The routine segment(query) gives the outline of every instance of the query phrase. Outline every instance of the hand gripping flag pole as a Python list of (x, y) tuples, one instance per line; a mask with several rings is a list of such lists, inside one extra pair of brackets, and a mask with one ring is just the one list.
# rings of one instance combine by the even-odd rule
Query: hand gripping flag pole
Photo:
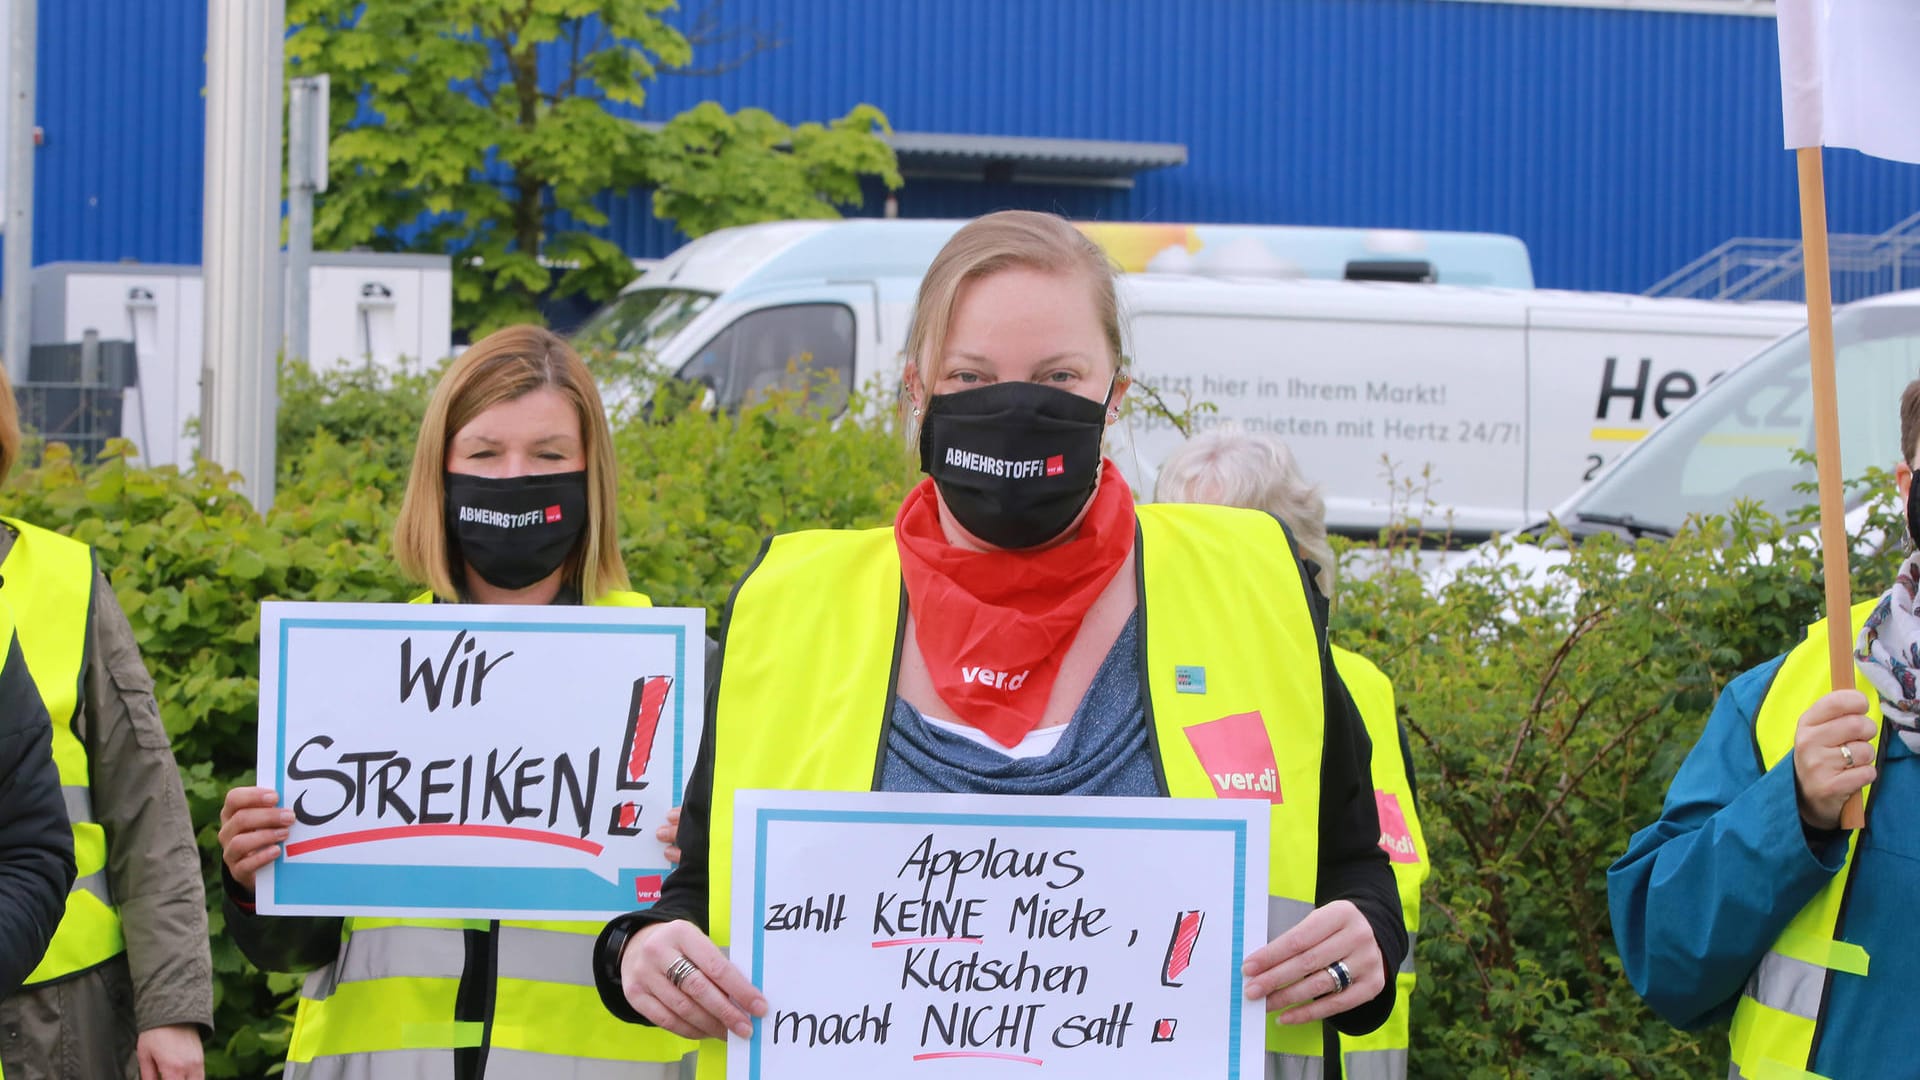
[[(1822, 146), (1850, 147), (1878, 157), (1920, 164), (1920, 125), (1911, 110), (1920, 93), (1920, 6), (1910, 0), (1777, 0), (1785, 145), (1796, 150), (1802, 224), (1820, 517), (1832, 687), (1853, 689), (1849, 543), (1844, 529), (1843, 482), (1839, 451), (1835, 359)], [(1857, 792), (1843, 808), (1841, 824), (1850, 830), (1865, 827), (1863, 803)], [(1903, 458), (1914, 449), (1901, 447)]]

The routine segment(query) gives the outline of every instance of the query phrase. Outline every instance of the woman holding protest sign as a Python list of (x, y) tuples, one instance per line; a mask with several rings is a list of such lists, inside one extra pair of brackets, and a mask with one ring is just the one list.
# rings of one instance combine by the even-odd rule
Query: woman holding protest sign
[[(460, 1080), (675, 1077), (690, 1044), (669, 1034), (618, 1024), (594, 1007), (587, 976), (596, 925), (583, 923), (271, 917), (252, 911), (254, 876), (277, 857), (293, 818), (269, 788), (243, 787), (229, 791), (221, 817), (228, 925), (248, 959), (268, 971), (314, 970), (302, 992), (289, 1051), (288, 1080), (450, 1077)], [(416, 602), (648, 606), (647, 597), (630, 591), (614, 524), (615, 464), (605, 412), (589, 371), (565, 341), (543, 328), (517, 325), (478, 341), (450, 365), (428, 405), (394, 536), (395, 557), (405, 574), (431, 589)]]
[[(612, 921), (593, 959), (602, 997), (615, 1014), (697, 1038), (747, 1037), (768, 1001), (726, 957), (734, 793), (747, 788), (1260, 798), (1273, 804), (1268, 943), (1244, 958), (1245, 994), (1281, 1014), (1266, 1027), (1269, 1054), (1285, 1075), (1339, 1075), (1332, 1031), (1370, 1032), (1388, 1016), (1407, 940), (1371, 792), (1368, 737), (1325, 650), (1325, 605), (1280, 524), (1268, 514), (1218, 507), (1136, 507), (1124, 480), (1100, 448), (1126, 387), (1115, 285), (1101, 250), (1054, 215), (1008, 211), (963, 227), (933, 262), (921, 287), (909, 343), (905, 390), (927, 479), (906, 498), (891, 529), (776, 536), (738, 587), (727, 618), (721, 670), (676, 839), (684, 857), (656, 908)], [(1207, 780), (1278, 768), (1276, 789)], [(724, 1075), (724, 1052), (709, 1043), (700, 1074)], [(1200, 670), (1218, 694), (1175, 690)]]

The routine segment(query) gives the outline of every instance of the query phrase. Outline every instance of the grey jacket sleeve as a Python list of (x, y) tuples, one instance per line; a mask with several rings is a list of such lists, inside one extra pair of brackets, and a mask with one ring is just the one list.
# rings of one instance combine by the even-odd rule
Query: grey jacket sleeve
[(205, 889), (199, 855), (178, 769), (158, 712), (152, 680), (143, 664), (130, 626), (105, 576), (96, 574), (83, 696), (74, 727), (88, 750), (94, 814), (108, 835), (108, 884), (121, 915), (133, 988), (136, 1026), (142, 1031), (162, 1026), (190, 1024), (212, 1031), (213, 993)]
[(51, 751), (52, 727), (36, 687), (29, 677), (17, 642), (10, 634), (5, 644), (4, 666), (0, 666), (0, 998), (14, 993), (40, 961), (63, 913), (76, 872), (72, 833)]

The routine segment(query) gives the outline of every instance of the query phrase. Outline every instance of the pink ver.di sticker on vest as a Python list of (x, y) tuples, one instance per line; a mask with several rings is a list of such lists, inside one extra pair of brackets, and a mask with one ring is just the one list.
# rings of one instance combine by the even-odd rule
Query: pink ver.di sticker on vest
[(1184, 728), (1185, 732), (1219, 798), (1264, 799), (1275, 805), (1283, 802), (1273, 749), (1262, 717), (1258, 710)]
[(1392, 862), (1411, 864), (1417, 864), (1420, 859), (1397, 794), (1376, 789), (1375, 793), (1378, 816), (1381, 828), (1380, 847), (1387, 852)]

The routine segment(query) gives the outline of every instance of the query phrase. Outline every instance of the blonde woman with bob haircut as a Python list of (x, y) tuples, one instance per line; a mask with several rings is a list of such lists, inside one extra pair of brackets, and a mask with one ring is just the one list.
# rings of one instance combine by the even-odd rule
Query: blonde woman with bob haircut
[[(1163, 461), (1156, 481), (1156, 500), (1173, 503), (1207, 503), (1266, 511), (1287, 527), (1322, 593), (1332, 599), (1336, 563), (1325, 525), (1325, 504), (1318, 487), (1307, 479), (1287, 445), (1277, 437), (1222, 428), (1191, 438)], [(1405, 926), (1410, 939), (1418, 932), (1420, 893), (1431, 868), (1416, 805), (1414, 768), (1406, 730), (1398, 721), (1393, 688), (1385, 673), (1364, 657), (1336, 644), (1329, 646), (1334, 665), (1353, 698), (1376, 750), (1371, 765), (1377, 807), (1382, 809), (1381, 847), (1388, 853), (1400, 895)], [(1363, 1036), (1341, 1036), (1340, 1045), (1344, 1075), (1381, 1080), (1402, 1080), (1407, 1075), (1411, 1006), (1417, 975), (1410, 957), (1397, 973), (1397, 1003), (1383, 1026)]]
[[(729, 944), (734, 792), (745, 789), (1220, 797), (1206, 773), (1274, 767), (1285, 800), (1274, 799), (1269, 908), (1272, 939), (1244, 958), (1243, 991), (1279, 1015), (1265, 1030), (1279, 1075), (1319, 1077), (1334, 1032), (1377, 1028), (1394, 1004), (1390, 979), (1408, 946), (1367, 777), (1368, 739), (1324, 648), (1324, 600), (1270, 515), (1215, 507), (1137, 507), (1124, 479), (1100, 448), (1127, 388), (1114, 275), (1101, 250), (1055, 215), (1005, 211), (963, 226), (931, 264), (918, 295), (903, 386), (926, 480), (909, 493), (890, 528), (796, 533), (772, 538), (738, 588), (724, 624), (723, 661), (677, 835), (683, 858), (655, 908), (609, 922), (594, 958), (601, 995), (614, 1015), (701, 1039), (747, 1038), (769, 1001), (721, 951)], [(1182, 664), (1207, 665), (1212, 695), (1175, 693), (1174, 647)], [(725, 1075), (725, 1047), (708, 1041), (698, 1059), (702, 1078)], [(962, 670), (982, 667), (1021, 677), (973, 683)]]
[[(611, 435), (597, 387), (584, 363), (564, 340), (541, 327), (519, 326), (503, 329), (469, 348), (446, 373), (428, 405), (394, 535), (394, 556), (402, 571), (444, 602), (551, 603), (563, 590), (575, 597), (597, 597), (629, 586), (614, 523), (616, 474)], [(448, 533), (447, 488), (450, 474), (487, 478), (534, 476), (583, 470), (585, 521), (559, 569), (520, 590), (493, 585), (479, 568), (462, 562), (462, 545)], [(505, 442), (523, 423), (534, 438), (515, 448)], [(499, 411), (490, 422), (476, 422), (496, 407)]]
[[(257, 914), (252, 907), (254, 876), (277, 856), (292, 819), (270, 788), (244, 787), (229, 791), (221, 818), (227, 924), (245, 956), (268, 971), (312, 971), (300, 997), (285, 1076), (290, 1080), (662, 1080), (677, 1076), (690, 1044), (669, 1034), (618, 1024), (597, 1008), (586, 981), (597, 923), (272, 917)], [(614, 524), (615, 466), (605, 412), (589, 371), (564, 340), (543, 328), (516, 325), (487, 336), (452, 362), (429, 400), (394, 534), (395, 559), (408, 576), (428, 588), (415, 602), (648, 606), (648, 597), (629, 591)]]

